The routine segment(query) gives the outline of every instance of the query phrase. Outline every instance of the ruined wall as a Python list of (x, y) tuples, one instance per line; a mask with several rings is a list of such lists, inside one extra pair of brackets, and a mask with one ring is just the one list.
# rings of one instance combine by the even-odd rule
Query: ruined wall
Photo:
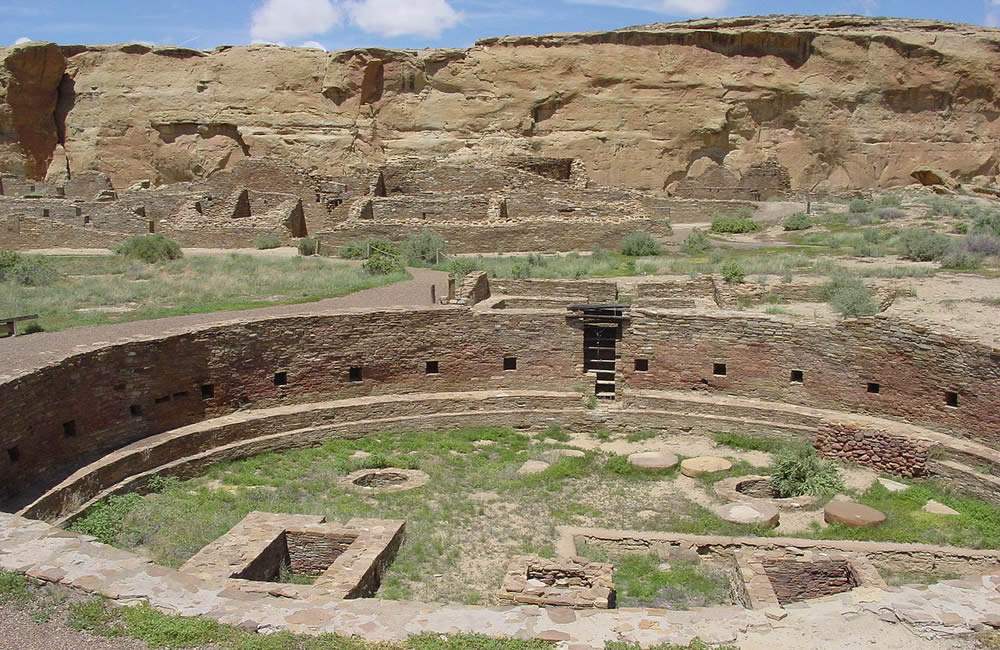
[(815, 448), (820, 455), (866, 466), (895, 475), (910, 478), (925, 476), (928, 472), (927, 464), (929, 452), (934, 443), (889, 434), (868, 426), (846, 422), (826, 422), (818, 429), (814, 443)]
[[(991, 406), (1000, 395), (1000, 355), (995, 350), (890, 318), (857, 319), (830, 326), (765, 316), (744, 316), (657, 312), (633, 308), (631, 324), (618, 348), (622, 358), (621, 385), (627, 389), (678, 389), (728, 393), (761, 399), (900, 418), (912, 423), (954, 433), (996, 448), (1000, 445), (1000, 414)], [(648, 359), (648, 372), (634, 370), (634, 358)], [(954, 395), (958, 407), (949, 405), (949, 394)], [(879, 392), (869, 392), (869, 384), (878, 384)], [(801, 381), (794, 381), (793, 371), (801, 372)]]

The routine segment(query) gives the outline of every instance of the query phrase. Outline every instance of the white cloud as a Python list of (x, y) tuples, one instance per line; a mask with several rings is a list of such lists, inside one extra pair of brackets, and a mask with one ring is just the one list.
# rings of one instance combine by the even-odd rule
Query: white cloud
[(462, 19), (462, 15), (458, 12), (445, 0), (360, 0), (345, 3), (345, 7), (353, 22), (364, 31), (390, 37), (411, 34), (437, 38), (443, 30), (456, 26)]
[(1000, 4), (1000, 0), (985, 0), (985, 10), (984, 25), (988, 27), (1000, 27)]
[(26, 37), (20, 37), (13, 43), (16, 45), (22, 44), (24, 43), (31, 42), (33, 39)]
[(644, 10), (667, 14), (683, 14), (695, 16), (701, 16), (718, 14), (728, 8), (731, 0), (565, 0), (569, 2), (582, 4), (605, 5)]
[(303, 48), (318, 49), (326, 51), (326, 47), (322, 44), (317, 41), (313, 40), (308, 41), (304, 42), (299, 46)]
[(343, 15), (342, 9), (330, 0), (267, 0), (253, 11), (250, 31), (252, 39), (260, 41), (276, 41), (287, 38), (292, 38), (324, 33), (341, 23)]

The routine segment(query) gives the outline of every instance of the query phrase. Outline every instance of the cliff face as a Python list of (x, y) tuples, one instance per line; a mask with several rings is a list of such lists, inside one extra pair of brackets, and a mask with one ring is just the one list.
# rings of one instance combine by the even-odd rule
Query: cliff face
[(34, 43), (0, 50), (0, 169), (39, 178), (90, 169), (105, 171), (119, 188), (142, 178), (164, 183), (207, 176), (248, 156), (276, 156), (331, 176), (359, 170), (399, 155), (463, 157), (526, 154), (582, 159), (594, 182), (662, 191), (713, 161), (739, 173), (773, 155), (791, 171), (793, 187), (831, 189), (909, 184), (911, 170), (920, 165), (940, 168), (963, 180), (1000, 173), (1000, 30), (925, 21), (783, 16), (649, 25), (610, 32), (488, 39), (467, 50), (394, 51), (373, 49), (334, 52), (266, 46), (220, 48), (212, 52), (141, 46), (61, 46)]

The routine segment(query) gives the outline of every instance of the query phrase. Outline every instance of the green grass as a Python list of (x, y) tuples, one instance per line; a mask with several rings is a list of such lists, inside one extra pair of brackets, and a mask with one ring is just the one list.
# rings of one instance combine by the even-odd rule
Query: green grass
[(147, 604), (114, 609), (106, 600), (95, 598), (84, 602), (70, 605), (67, 625), (74, 629), (105, 637), (128, 637), (141, 640), (153, 648), (195, 648), (210, 645), (225, 650), (549, 650), (554, 646), (546, 641), (530, 640), (498, 639), (476, 634), (463, 634), (444, 636), (436, 634), (415, 635), (402, 642), (373, 642), (334, 634), (310, 635), (295, 634), (285, 631), (271, 635), (260, 635), (255, 632), (218, 623), (205, 617), (184, 617), (160, 613)]
[(713, 436), (714, 441), (718, 444), (727, 446), (734, 449), (746, 451), (759, 451), (773, 453), (780, 451), (791, 443), (782, 440), (760, 436), (753, 436), (732, 432), (715, 432)]
[[(1000, 548), (1000, 507), (970, 498), (952, 494), (929, 482), (913, 484), (909, 489), (894, 494), (876, 482), (861, 495), (857, 501), (887, 514), (887, 521), (880, 526), (869, 528), (851, 528), (836, 523), (810, 536), (825, 539), (845, 539), (906, 542), (947, 545), (969, 548)], [(960, 514), (956, 516), (934, 515), (923, 511), (922, 507), (930, 498), (956, 509)]]
[(0, 570), (0, 603), (25, 603), (34, 599), (34, 594), (31, 588), (30, 582), (26, 575), (15, 572)]
[[(19, 286), (7, 281), (0, 286), (0, 315), (40, 314), (39, 323), (48, 331), (86, 325), (154, 318), (181, 314), (241, 309), (313, 301), (397, 282), (410, 276), (400, 273), (383, 276), (370, 276), (358, 268), (320, 258), (264, 259), (245, 255), (232, 254), (223, 256), (192, 257), (155, 264), (136, 263), (117, 256), (50, 257), (61, 277), (49, 286)], [(108, 307), (126, 307), (131, 311), (77, 311)]]
[(610, 555), (600, 547), (584, 545), (577, 552), (594, 561), (614, 563), (614, 577), (617, 593), (617, 603), (619, 607), (652, 607), (679, 610), (728, 603), (729, 579), (723, 571), (699, 560), (697, 556), (676, 556), (665, 562), (654, 553), (644, 554), (620, 554)]

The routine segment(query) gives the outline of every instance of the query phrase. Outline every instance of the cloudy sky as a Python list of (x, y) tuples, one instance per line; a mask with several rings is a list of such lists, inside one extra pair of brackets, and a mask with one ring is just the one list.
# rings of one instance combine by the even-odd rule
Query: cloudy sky
[(0, 0), (0, 46), (24, 40), (49, 40), (61, 43), (111, 43), (135, 41), (209, 49), (222, 44), (238, 45), (258, 41), (332, 49), (368, 46), (408, 48), (427, 47), (465, 47), (486, 36), (609, 29), (659, 21), (683, 20), (695, 17), (785, 13), (852, 13), (870, 15), (926, 18), (1000, 27), (1000, 0), (719, 0), (224, 0), (147, 0)]

